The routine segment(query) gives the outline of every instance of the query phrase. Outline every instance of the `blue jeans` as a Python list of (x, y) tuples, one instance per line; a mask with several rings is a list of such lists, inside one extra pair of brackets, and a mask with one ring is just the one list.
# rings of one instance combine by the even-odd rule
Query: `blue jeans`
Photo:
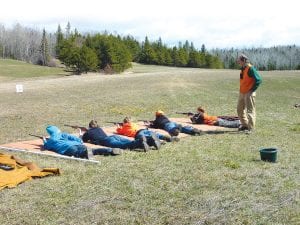
[(191, 126), (183, 126), (180, 124), (178, 124), (174, 122), (170, 122), (165, 125), (165, 130), (172, 136), (174, 130), (177, 129), (181, 132), (184, 133), (192, 135), (194, 134), (194, 128)]
[(126, 138), (122, 137), (118, 135), (112, 135), (107, 137), (101, 141), (100, 140), (100, 145), (106, 146), (107, 147), (125, 149), (130, 149), (141, 148), (142, 146), (141, 140), (133, 140), (133, 141)]
[(88, 158), (87, 147), (84, 145), (74, 145), (72, 146), (65, 151), (64, 155), (71, 156), (73, 156), (77, 158)]
[(194, 135), (195, 131), (194, 133), (194, 127), (190, 126), (184, 126), (181, 128), (181, 132), (187, 134)]
[(240, 120), (232, 120), (234, 121), (222, 119), (219, 118), (217, 121), (216, 125), (218, 126), (232, 128), (237, 128), (239, 127), (241, 123)]
[(150, 130), (146, 129), (142, 129), (137, 132), (139, 133), (137, 133), (135, 138), (142, 138), (140, 137), (144, 136), (148, 139), (149, 137), (150, 139), (153, 134), (157, 136), (160, 140), (164, 140), (165, 139), (165, 135), (159, 134), (161, 133), (154, 132)]

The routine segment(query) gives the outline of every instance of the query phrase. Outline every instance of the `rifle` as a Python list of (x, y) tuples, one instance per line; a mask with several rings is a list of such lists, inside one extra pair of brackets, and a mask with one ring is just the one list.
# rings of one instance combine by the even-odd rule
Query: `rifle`
[(31, 136), (39, 138), (43, 140), (45, 138), (42, 136), (31, 134), (28, 135)]
[(239, 117), (237, 116), (218, 116), (218, 118), (227, 120), (232, 121), (239, 120)]
[(72, 125), (64, 124), (64, 126), (70, 127), (74, 129), (78, 129), (78, 128), (84, 131), (85, 131), (89, 130), (85, 127), (76, 125)]
[(185, 115), (192, 116), (195, 114), (191, 112), (176, 112), (176, 114), (181, 114)]
[(236, 130), (212, 130), (210, 131), (202, 131), (203, 134), (227, 134), (225, 133), (234, 134), (238, 134), (238, 131)]
[(105, 123), (115, 124), (113, 125), (118, 125), (122, 126), (124, 124), (121, 122), (114, 122), (108, 121)]
[(154, 122), (149, 120), (145, 120), (144, 120), (141, 119), (136, 121), (140, 121), (146, 123), (152, 123)]

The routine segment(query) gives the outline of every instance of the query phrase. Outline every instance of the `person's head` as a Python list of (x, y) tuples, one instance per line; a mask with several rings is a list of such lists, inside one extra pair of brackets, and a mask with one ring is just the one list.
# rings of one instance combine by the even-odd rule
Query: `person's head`
[(123, 119), (123, 123), (127, 123), (131, 122), (131, 118), (128, 116)]
[(249, 63), (249, 59), (246, 55), (242, 54), (240, 55), (239, 55), (237, 59), (237, 63), (241, 66), (246, 65), (244, 64)]
[(200, 105), (197, 109), (198, 112), (201, 113), (205, 113), (205, 111), (203, 107), (201, 106)]
[(164, 114), (165, 113), (161, 110), (159, 110), (155, 112), (155, 116), (160, 116)]
[(91, 120), (89, 124), (89, 128), (94, 128), (99, 127), (99, 126), (96, 120)]
[(59, 138), (61, 133), (60, 129), (58, 127), (51, 125), (50, 125), (46, 127), (46, 130), (50, 137), (53, 138)]

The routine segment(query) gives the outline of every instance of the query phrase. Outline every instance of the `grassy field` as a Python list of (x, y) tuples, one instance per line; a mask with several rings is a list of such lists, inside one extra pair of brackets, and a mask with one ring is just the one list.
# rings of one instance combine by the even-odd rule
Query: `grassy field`
[[(102, 164), (98, 165), (19, 153), (13, 153), (25, 159), (34, 162), (43, 167), (58, 167), (62, 172), (61, 176), (49, 177), (26, 182), (13, 189), (5, 189), (0, 192), (0, 224), (118, 224), (249, 224), (300, 224), (300, 160), (299, 156), (300, 142), (300, 109), (292, 107), (300, 101), (300, 71), (272, 71), (262, 72), (263, 82), (257, 93), (257, 128), (253, 134), (230, 134), (208, 135), (186, 138), (177, 143), (169, 143), (160, 150), (147, 153), (129, 152), (117, 157), (98, 157)], [(218, 70), (192, 69), (146, 66), (134, 64), (133, 68), (120, 75), (107, 75), (91, 74), (80, 76), (56, 76), (18, 79), (24, 86), (24, 93), (15, 93), (15, 80), (5, 80), (0, 83), (0, 117), (1, 121), (0, 144), (14, 141), (31, 139), (27, 133), (45, 134), (46, 125), (54, 124), (69, 132), (75, 132), (63, 126), (64, 123), (86, 125), (93, 117), (106, 126), (105, 121), (119, 121), (126, 115), (130, 115), (135, 119), (153, 119), (156, 109), (163, 109), (169, 116), (176, 117), (175, 111), (194, 111), (199, 104), (205, 106), (211, 115), (235, 115), (238, 94), (239, 70)], [(259, 149), (265, 147), (275, 147), (279, 148), (277, 164), (260, 161)]]
[(58, 76), (67, 75), (71, 73), (67, 72), (66, 72), (61, 68), (48, 67), (40, 66), (33, 65), (25, 62), (8, 59), (1, 59), (0, 62), (0, 81), (5, 80), (12, 79), (16, 80), (17, 79), (27, 78), (38, 77), (51, 76), (49, 75)]

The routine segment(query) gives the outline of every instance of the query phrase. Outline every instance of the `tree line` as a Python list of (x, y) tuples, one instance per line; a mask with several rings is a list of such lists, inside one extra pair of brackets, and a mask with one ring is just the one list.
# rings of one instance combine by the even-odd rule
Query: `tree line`
[(203, 44), (201, 50), (197, 50), (191, 42), (187, 41), (183, 44), (179, 42), (178, 46), (170, 47), (163, 43), (161, 38), (154, 42), (150, 42), (147, 36), (142, 44), (130, 35), (124, 36), (110, 34), (106, 32), (93, 34), (81, 34), (75, 28), (72, 32), (69, 22), (63, 32), (59, 24), (56, 33), (47, 33), (44, 28), (42, 32), (16, 24), (12, 29), (6, 29), (0, 23), (0, 56), (3, 58), (10, 58), (24, 61), (35, 64), (51, 66), (55, 66), (55, 59), (57, 58), (66, 66), (78, 74), (84, 73), (90, 71), (106, 70), (106, 72), (117, 73), (121, 72), (130, 67), (132, 62), (136, 62), (146, 64), (182, 67), (211, 68), (223, 68), (223, 64), (219, 58), (207, 52)]
[(249, 56), (254, 65), (260, 70), (287, 69), (300, 69), (300, 49), (296, 46), (282, 46), (271, 48), (235, 49), (214, 49), (208, 52), (203, 43), (200, 50), (196, 49), (192, 42), (186, 41), (183, 43), (179, 42), (177, 46), (169, 47), (160, 38), (156, 41), (150, 42), (147, 35), (142, 43), (138, 41), (133, 37), (129, 35), (123, 37), (105, 32), (92, 34), (88, 33), (80, 34), (75, 27), (73, 31), (69, 22), (63, 32), (59, 24), (56, 33), (47, 33), (44, 28), (42, 32), (31, 28), (24, 27), (19, 24), (10, 29), (6, 29), (3, 25), (0, 24), (0, 57), (20, 60), (35, 64), (47, 66), (56, 66), (57, 58), (68, 68), (72, 70), (77, 74), (101, 70), (107, 73), (119, 73), (131, 67), (131, 62), (136, 62), (146, 64), (182, 67), (207, 68), (237, 68), (236, 60), (237, 54), (242, 52)]
[(251, 63), (259, 70), (300, 70), (300, 47), (295, 45), (288, 45), (286, 46), (276, 46), (268, 48), (253, 48), (233, 49), (235, 48), (227, 49), (215, 49), (211, 50), (211, 54), (218, 56), (223, 62), (224, 68), (229, 69), (234, 69), (238, 68), (236, 61), (237, 55), (243, 53), (249, 57)]

